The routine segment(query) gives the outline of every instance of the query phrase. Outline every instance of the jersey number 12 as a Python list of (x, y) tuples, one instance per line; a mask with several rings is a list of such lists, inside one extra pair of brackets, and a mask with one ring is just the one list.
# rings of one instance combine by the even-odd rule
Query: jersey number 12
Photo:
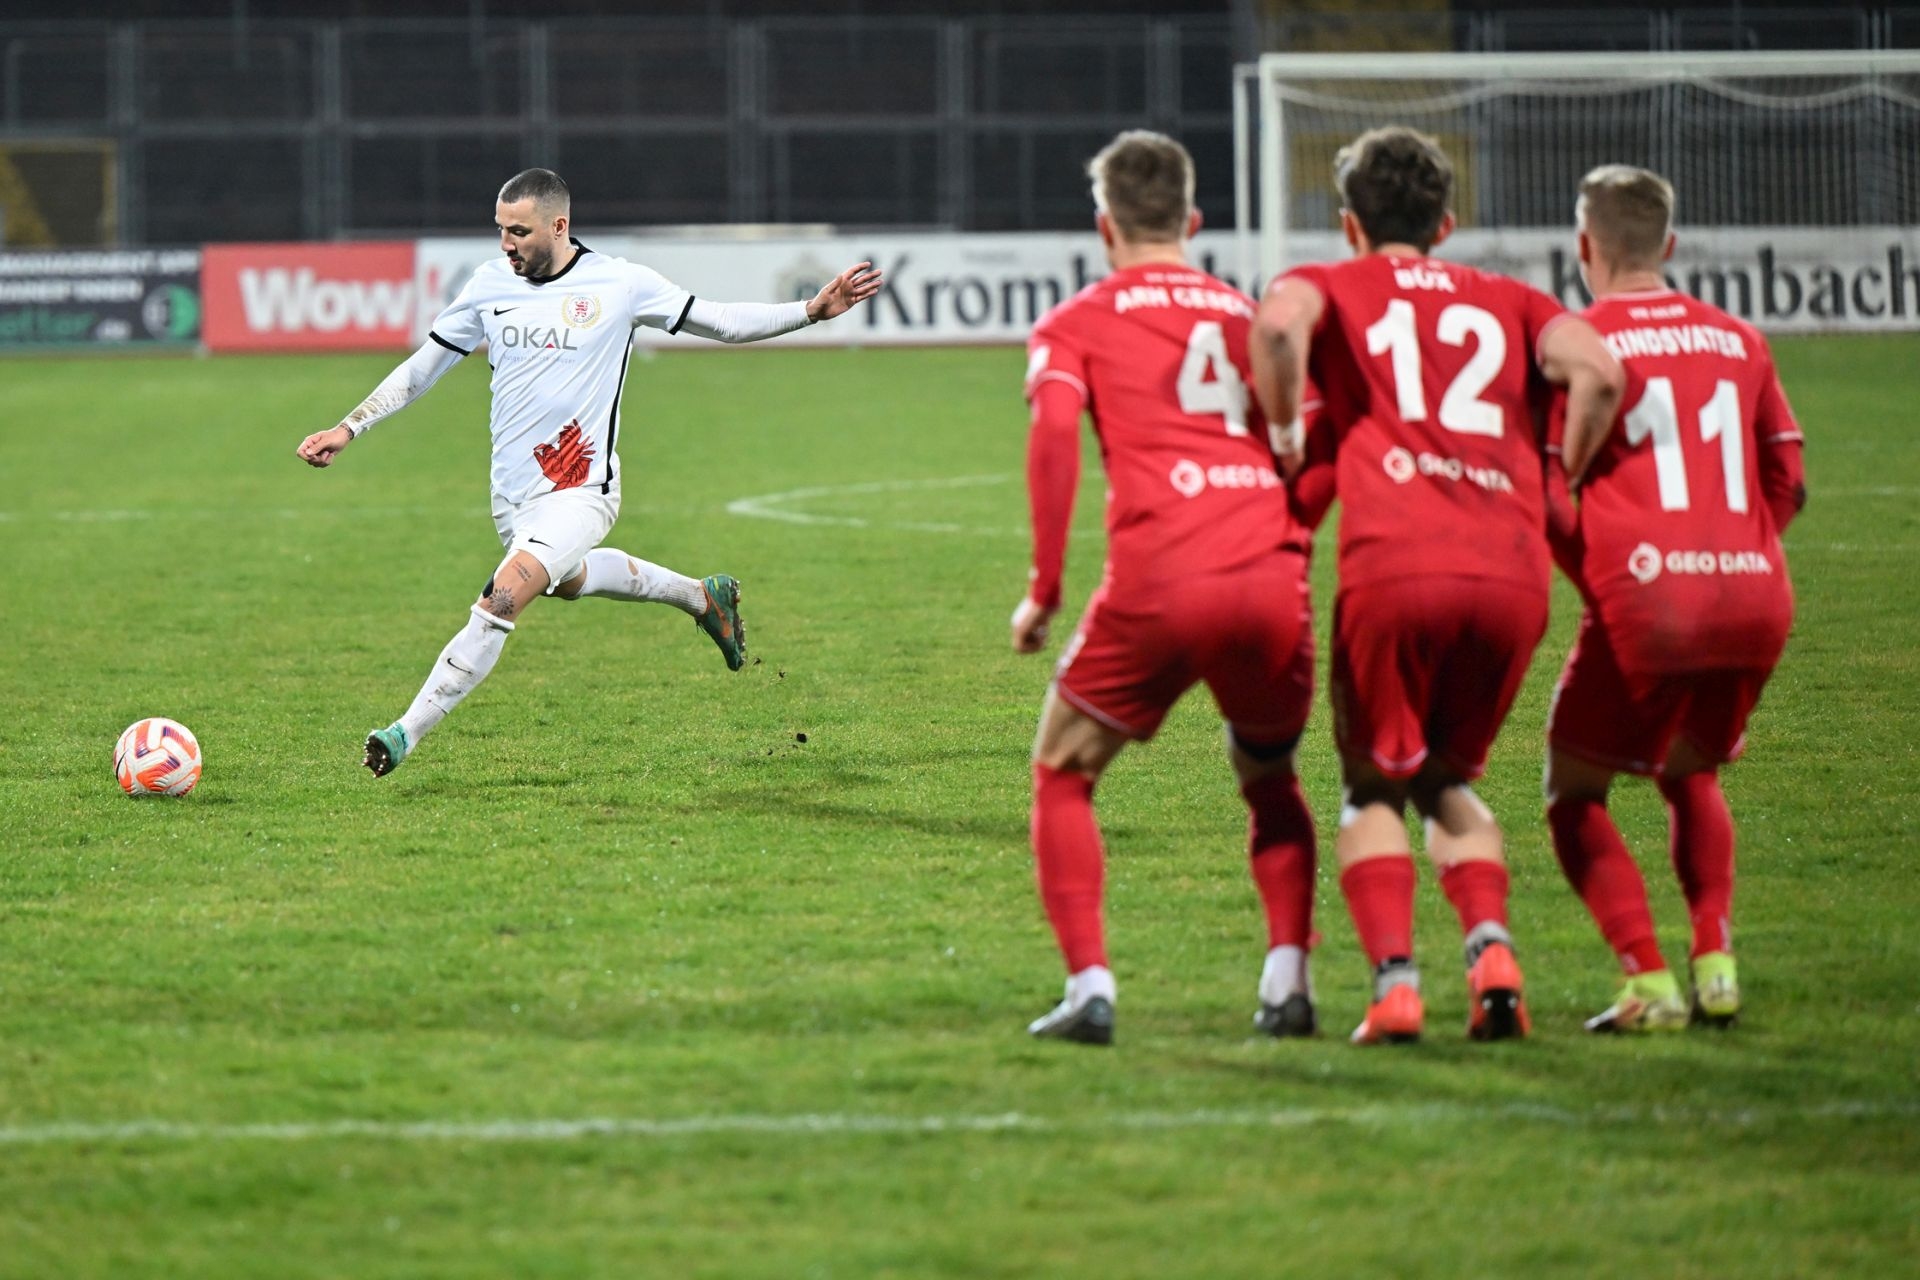
[[(1499, 321), (1483, 308), (1462, 303), (1450, 305), (1440, 312), (1435, 332), (1440, 343), (1463, 348), (1471, 336), (1476, 342), (1476, 350), (1447, 387), (1439, 408), (1439, 426), (1456, 433), (1499, 438), (1504, 433), (1502, 407), (1479, 399), (1499, 374), (1507, 353), (1506, 334)], [(1399, 417), (1405, 423), (1421, 422), (1429, 416), (1424, 391), (1420, 348), (1413, 305), (1403, 298), (1390, 301), (1385, 314), (1365, 331), (1369, 355), (1389, 354)]]

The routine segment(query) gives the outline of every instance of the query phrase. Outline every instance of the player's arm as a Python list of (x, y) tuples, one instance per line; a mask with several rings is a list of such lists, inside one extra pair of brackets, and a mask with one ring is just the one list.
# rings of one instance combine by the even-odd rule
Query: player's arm
[(1569, 580), (1579, 587), (1583, 582), (1584, 547), (1579, 512), (1564, 463), (1565, 393), (1556, 391), (1549, 413), (1547, 439), (1543, 460), (1543, 487), (1546, 510), (1546, 534), (1552, 558)]
[(1563, 459), (1569, 482), (1575, 485), (1598, 452), (1620, 409), (1626, 385), (1626, 374), (1591, 324), (1576, 315), (1562, 314), (1543, 330), (1538, 342), (1539, 365), (1546, 380), (1566, 389), (1566, 418), (1563, 445)]
[(1249, 352), (1255, 392), (1268, 421), (1282, 426), (1275, 439), (1277, 459), (1286, 475), (1293, 477), (1303, 464), (1301, 433), (1296, 429), (1306, 392), (1311, 338), (1325, 310), (1325, 297), (1316, 285), (1292, 275), (1265, 291), (1253, 324)]
[(763, 340), (837, 317), (861, 302), (875, 296), (883, 285), (883, 276), (869, 261), (856, 264), (829, 281), (810, 301), (785, 303), (724, 303), (692, 298), (675, 330), (703, 337), (732, 344)]
[(1296, 433), (1299, 463), (1286, 482), (1290, 510), (1295, 520), (1309, 530), (1318, 529), (1337, 494), (1336, 471), (1337, 450), (1334, 429), (1317, 398), (1311, 398), (1302, 405), (1300, 430)]
[(375, 423), (397, 412), (423, 394), (467, 353), (436, 334), (391, 372), (366, 399), (333, 428), (307, 436), (296, 449), (296, 455), (313, 467), (328, 467), (336, 456)]
[(1756, 457), (1763, 500), (1773, 517), (1776, 530), (1782, 533), (1805, 506), (1807, 497), (1803, 452), (1804, 439), (1770, 360), (1755, 416)]
[(1038, 381), (1031, 395), (1027, 469), (1030, 512), (1033, 530), (1033, 557), (1028, 590), (1010, 619), (1012, 645), (1016, 652), (1037, 652), (1046, 644), (1050, 621), (1061, 605), (1065, 550), (1080, 473), (1080, 424), (1084, 401), (1082, 389), (1066, 379), (1055, 378)]

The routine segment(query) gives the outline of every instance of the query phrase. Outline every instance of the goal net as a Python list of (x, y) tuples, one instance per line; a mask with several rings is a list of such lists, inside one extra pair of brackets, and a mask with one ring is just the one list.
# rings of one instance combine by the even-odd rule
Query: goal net
[(1440, 255), (1521, 275), (1572, 304), (1582, 301), (1570, 230), (1578, 181), (1597, 164), (1620, 162), (1652, 168), (1675, 184), (1680, 248), (1670, 272), (1675, 284), (1774, 329), (1920, 327), (1920, 53), (1866, 51), (1825, 53), (1617, 54), (1270, 54), (1240, 72), (1235, 117), (1243, 268), (1256, 280), (1295, 262), (1344, 257), (1333, 176), (1334, 154), (1359, 133), (1384, 124), (1406, 124), (1438, 138), (1456, 166), (1455, 210), (1461, 230)]

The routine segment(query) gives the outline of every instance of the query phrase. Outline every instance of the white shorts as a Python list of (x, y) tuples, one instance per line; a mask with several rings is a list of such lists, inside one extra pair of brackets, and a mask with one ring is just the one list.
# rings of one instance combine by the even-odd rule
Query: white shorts
[(508, 553), (524, 551), (542, 564), (550, 578), (549, 591), (579, 572), (586, 555), (606, 538), (619, 514), (620, 488), (617, 479), (607, 494), (597, 486), (558, 490), (538, 495), (517, 506), (494, 494), (492, 515), (499, 536)]

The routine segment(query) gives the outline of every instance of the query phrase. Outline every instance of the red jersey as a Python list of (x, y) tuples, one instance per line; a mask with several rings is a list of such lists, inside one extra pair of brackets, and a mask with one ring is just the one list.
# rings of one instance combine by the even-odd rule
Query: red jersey
[[(1152, 263), (1115, 272), (1045, 314), (1029, 338), (1028, 398), (1056, 379), (1075, 390), (1094, 421), (1107, 477), (1108, 582), (1117, 590), (1242, 567), (1283, 548), (1303, 550), (1311, 539), (1292, 519), (1265, 423), (1250, 386), (1249, 335), (1255, 304), (1232, 286), (1195, 268)], [(1033, 598), (1057, 600), (1059, 552), (1037, 538)], [(1042, 520), (1045, 485), (1032, 481), (1037, 531), (1065, 520)]]
[(1605, 297), (1584, 312), (1629, 375), (1622, 411), (1582, 480), (1576, 559), (1580, 583), (1626, 670), (1662, 674), (1772, 663), (1791, 623), (1792, 595), (1778, 527), (1798, 507), (1802, 435), (1780, 386), (1768, 346), (1754, 327), (1710, 305), (1669, 289)]
[[(1314, 285), (1326, 304), (1312, 337), (1308, 372), (1325, 404), (1311, 435), (1331, 432), (1338, 495), (1342, 503), (1339, 561), (1342, 588), (1412, 576), (1439, 575), (1498, 579), (1546, 591), (1548, 580), (1541, 422), (1548, 388), (1538, 372), (1538, 343), (1566, 311), (1548, 295), (1512, 279), (1436, 259), (1372, 254), (1339, 263), (1301, 266), (1286, 274)], [(1325, 451), (1325, 437), (1308, 443), (1308, 454)]]

